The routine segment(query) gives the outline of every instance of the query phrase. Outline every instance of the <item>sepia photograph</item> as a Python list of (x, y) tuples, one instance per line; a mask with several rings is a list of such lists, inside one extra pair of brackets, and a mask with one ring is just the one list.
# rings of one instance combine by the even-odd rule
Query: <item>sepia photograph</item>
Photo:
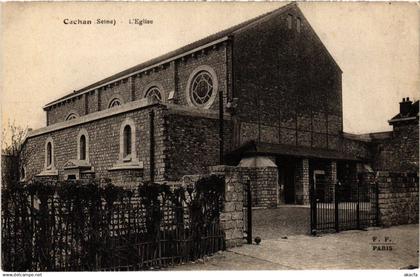
[(418, 2), (36, 2), (12, 2), (0, 2), (1, 58), (1, 276), (43, 276), (18, 274), (60, 272), (147, 271), (228, 271), (270, 271), (273, 276), (287, 272), (312, 276), (311, 270), (398, 270), (396, 276), (415, 277), (419, 274), (419, 177), (420, 7)]

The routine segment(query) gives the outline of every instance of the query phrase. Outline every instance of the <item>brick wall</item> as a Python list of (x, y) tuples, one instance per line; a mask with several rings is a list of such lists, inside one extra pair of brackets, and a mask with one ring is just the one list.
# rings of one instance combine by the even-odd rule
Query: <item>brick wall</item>
[(378, 183), (379, 195), (379, 223), (384, 226), (388, 226), (404, 224), (411, 224), (418, 223), (419, 215), (419, 179), (417, 174), (413, 173), (390, 172), (384, 171), (378, 171), (376, 177), (376, 182)]
[[(259, 137), (264, 142), (288, 144), (339, 150), (342, 128), (342, 113), (341, 72), (332, 59), (325, 48), (316, 36), (301, 13), (293, 7), (281, 15), (277, 15), (236, 33), (234, 37), (233, 61), (235, 97), (239, 98), (237, 114), (241, 122), (239, 140), (243, 142)], [(290, 31), (287, 26), (287, 14), (293, 14), (293, 27)], [(304, 22), (300, 34), (296, 29), (297, 16)], [(257, 125), (260, 120), (261, 128)]]

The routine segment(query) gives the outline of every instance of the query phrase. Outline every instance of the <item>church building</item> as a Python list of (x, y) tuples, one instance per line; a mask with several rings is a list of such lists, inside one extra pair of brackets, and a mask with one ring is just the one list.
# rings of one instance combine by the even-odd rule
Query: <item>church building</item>
[(308, 204), (310, 182), (317, 182), (317, 194), (326, 199), (332, 197), (331, 185), (339, 178), (353, 174), (371, 164), (371, 152), (365, 141), (343, 134), (342, 71), (296, 4), (292, 3), (270, 12), (197, 41), (82, 88), (45, 105), (46, 127), (31, 131), (25, 143), (21, 157), (22, 179), (43, 178), (65, 179), (110, 178), (116, 185), (133, 185), (144, 181), (163, 182), (176, 182), (186, 175), (207, 173), (209, 167), (222, 164), (241, 167), (251, 178), (255, 205), (269, 207), (285, 204)]

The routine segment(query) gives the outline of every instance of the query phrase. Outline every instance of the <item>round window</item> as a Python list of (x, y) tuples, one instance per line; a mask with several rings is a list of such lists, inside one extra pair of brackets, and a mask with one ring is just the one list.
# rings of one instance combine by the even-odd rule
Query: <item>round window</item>
[(211, 74), (208, 72), (203, 70), (203, 71), (198, 72), (194, 77), (191, 84), (190, 89), (190, 98), (195, 106), (205, 106), (209, 101), (211, 99), (214, 92), (213, 84), (213, 80)]

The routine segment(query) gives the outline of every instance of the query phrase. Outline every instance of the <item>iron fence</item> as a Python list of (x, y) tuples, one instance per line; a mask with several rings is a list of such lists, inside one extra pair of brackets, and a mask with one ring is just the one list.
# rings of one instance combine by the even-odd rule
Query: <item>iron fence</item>
[(85, 184), (78, 182), (38, 182), (27, 184), (19, 184), (2, 191), (2, 268), (6, 271), (86, 271), (109, 270), (141, 270), (159, 268), (178, 263), (194, 260), (224, 249), (224, 234), (219, 225), (219, 217), (224, 197), (224, 181), (214, 175), (197, 182), (193, 187), (172, 189), (168, 186), (160, 184), (143, 184), (137, 188), (125, 189), (108, 184), (103, 187), (94, 182)]
[[(322, 180), (316, 180), (311, 186), (310, 197), (311, 195), (311, 232), (314, 236), (319, 232), (338, 232), (343, 230), (360, 229), (378, 225), (378, 187), (376, 183), (372, 182), (364, 182), (360, 180), (342, 180), (335, 183), (331, 184)], [(317, 190), (317, 186), (323, 188)]]

